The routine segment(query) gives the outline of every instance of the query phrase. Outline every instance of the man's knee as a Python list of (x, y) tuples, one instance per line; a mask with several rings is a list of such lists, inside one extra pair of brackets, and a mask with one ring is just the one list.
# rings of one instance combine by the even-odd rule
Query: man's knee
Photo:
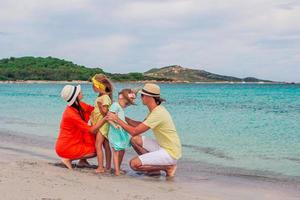
[(140, 136), (135, 136), (130, 139), (132, 140), (130, 140), (132, 145), (135, 146), (142, 146), (143, 144), (142, 145), (143, 141), (142, 143), (142, 137)]
[(142, 164), (139, 158), (137, 157), (136, 157), (131, 160), (130, 161), (130, 166), (134, 171), (135, 169), (135, 171), (139, 169), (140, 166), (142, 166)]

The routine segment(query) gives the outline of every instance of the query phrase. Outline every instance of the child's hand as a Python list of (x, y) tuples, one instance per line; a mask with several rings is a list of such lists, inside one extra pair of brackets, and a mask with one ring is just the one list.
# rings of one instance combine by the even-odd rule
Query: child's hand
[(116, 129), (120, 129), (122, 127), (120, 125), (113, 123), (112, 122), (112, 126)]
[(117, 113), (108, 112), (110, 113), (107, 114), (108, 120), (115, 121), (116, 121), (118, 117)]

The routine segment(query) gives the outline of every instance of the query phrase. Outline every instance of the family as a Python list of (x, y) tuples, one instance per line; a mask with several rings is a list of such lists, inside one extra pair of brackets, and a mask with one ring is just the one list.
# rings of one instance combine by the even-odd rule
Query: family
[[(56, 153), (60, 157), (62, 162), (67, 168), (72, 169), (72, 161), (79, 160), (77, 166), (80, 167), (90, 167), (87, 159), (97, 157), (98, 163), (98, 167), (95, 172), (100, 173), (111, 170), (111, 160), (113, 160), (114, 172), (116, 176), (125, 173), (121, 168), (121, 164), (126, 150), (132, 146), (138, 155), (129, 161), (130, 166), (133, 170), (148, 173), (159, 173), (164, 171), (168, 177), (173, 177), (176, 171), (177, 163), (181, 156), (181, 143), (171, 116), (164, 106), (160, 104), (166, 100), (161, 98), (160, 93), (160, 88), (157, 84), (149, 83), (145, 84), (142, 90), (136, 91), (132, 89), (123, 89), (118, 94), (118, 98), (113, 102), (113, 86), (110, 80), (104, 74), (96, 74), (92, 79), (92, 84), (93, 90), (98, 94), (93, 107), (82, 101), (83, 95), (80, 85), (77, 86), (67, 85), (62, 89), (61, 94), (62, 98), (66, 101), (67, 106), (63, 114), (60, 126), (60, 131), (56, 143)], [(136, 121), (125, 116), (125, 108), (131, 105), (135, 105), (136, 94), (139, 93), (142, 101), (149, 111), (144, 121)], [(149, 138), (141, 135), (150, 129), (154, 132), (155, 139)], [(105, 158), (105, 167), (104, 164), (104, 156)]]

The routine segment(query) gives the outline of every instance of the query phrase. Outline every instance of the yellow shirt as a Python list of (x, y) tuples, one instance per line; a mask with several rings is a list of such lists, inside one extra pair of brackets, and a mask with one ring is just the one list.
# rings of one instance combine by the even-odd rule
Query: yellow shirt
[[(91, 119), (92, 125), (94, 125), (100, 120), (104, 117), (103, 116), (100, 111), (99, 108), (98, 103), (99, 101), (102, 105), (110, 107), (112, 103), (112, 102), (109, 96), (107, 95), (103, 95), (99, 97), (95, 100), (95, 105), (94, 109), (91, 114)], [(105, 123), (99, 130), (105, 138), (108, 138), (109, 124), (107, 123)]]
[(175, 159), (179, 159), (181, 156), (181, 143), (174, 124), (172, 119), (169, 113), (163, 106), (159, 105), (148, 115), (146, 119), (143, 123), (147, 126), (151, 128), (159, 145), (163, 148)]

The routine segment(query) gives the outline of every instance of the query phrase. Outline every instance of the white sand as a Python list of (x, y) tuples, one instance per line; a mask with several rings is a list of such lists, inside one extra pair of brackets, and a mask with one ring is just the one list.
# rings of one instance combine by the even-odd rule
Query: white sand
[(94, 174), (93, 169), (76, 169), (72, 171), (49, 164), (59, 161), (54, 151), (50, 149), (13, 141), (6, 141), (0, 140), (0, 199), (6, 200), (31, 199), (49, 200), (68, 199), (72, 200), (83, 199), (112, 199), (116, 200), (121, 199), (141, 199), (145, 200), (156, 199), (204, 199), (215, 200), (219, 199), (230, 200), (256, 200), (260, 199), (281, 200), (300, 200), (298, 188), (273, 184), (263, 183), (255, 181), (246, 181), (232, 178), (224, 179), (220, 179), (205, 177), (201, 179), (190, 181), (183, 181), (176, 179), (172, 181), (167, 181), (163, 178), (135, 176), (133, 172), (120, 177), (115, 177), (109, 174), (99, 175)]

